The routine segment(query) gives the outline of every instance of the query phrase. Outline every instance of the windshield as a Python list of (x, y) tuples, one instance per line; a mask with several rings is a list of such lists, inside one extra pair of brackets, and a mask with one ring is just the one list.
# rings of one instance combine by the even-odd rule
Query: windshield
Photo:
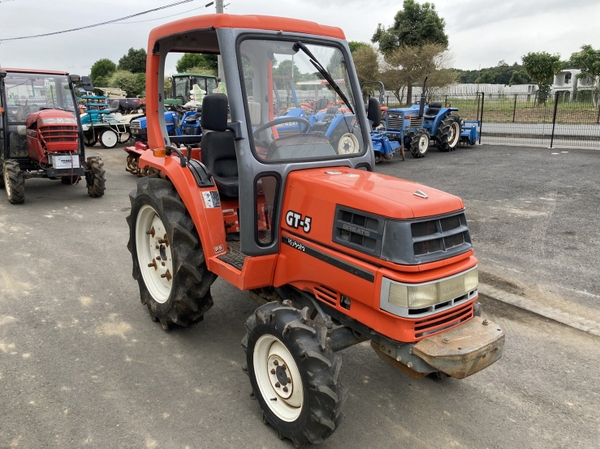
[(185, 77), (178, 76), (173, 78), (174, 92), (174, 98), (182, 100), (184, 104), (192, 98), (191, 92), (196, 84), (201, 89), (203, 94), (212, 93), (217, 87), (217, 79), (213, 77), (208, 77), (193, 75), (183, 76)]
[(63, 75), (33, 74), (9, 73), (4, 80), (9, 122), (25, 122), (28, 114), (39, 111), (42, 108), (58, 108), (70, 111), (75, 114), (73, 97), (67, 76)]
[(341, 49), (337, 47), (294, 40), (286, 41), (249, 38), (240, 44), (241, 61), (246, 99), (252, 130), (255, 154), (259, 158), (266, 161), (297, 160), (308, 160), (346, 157), (362, 153), (367, 147), (354, 113), (357, 105), (350, 86), (346, 63)]

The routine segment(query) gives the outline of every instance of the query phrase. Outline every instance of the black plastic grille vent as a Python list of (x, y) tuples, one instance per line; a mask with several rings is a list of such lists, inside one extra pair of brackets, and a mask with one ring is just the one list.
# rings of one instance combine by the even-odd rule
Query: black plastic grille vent
[(380, 256), (383, 231), (385, 223), (383, 218), (360, 211), (338, 206), (336, 209), (336, 218), (334, 223), (333, 236), (334, 242), (376, 256)]
[(387, 129), (395, 129), (402, 130), (403, 128), (403, 117), (401, 113), (388, 112), (387, 121)]
[(439, 218), (432, 220), (411, 223), (411, 228), (413, 240), (413, 250), (416, 257), (429, 255), (459, 249), (464, 246), (471, 247), (471, 242), (464, 212), (456, 215)]

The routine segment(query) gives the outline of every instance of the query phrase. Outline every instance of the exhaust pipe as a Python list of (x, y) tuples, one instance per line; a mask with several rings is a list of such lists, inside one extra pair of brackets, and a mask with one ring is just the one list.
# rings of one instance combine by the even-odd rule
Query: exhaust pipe
[(420, 99), (419, 115), (419, 119), (423, 117), (425, 104), (426, 95), (425, 93), (427, 78), (429, 77), (425, 77), (423, 84), (422, 91)]

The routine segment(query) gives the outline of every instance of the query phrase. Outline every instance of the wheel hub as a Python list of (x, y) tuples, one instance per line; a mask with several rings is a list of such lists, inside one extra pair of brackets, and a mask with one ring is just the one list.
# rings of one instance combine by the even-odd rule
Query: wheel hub
[(284, 399), (289, 399), (293, 393), (293, 382), (291, 376), (283, 358), (276, 354), (270, 354), (268, 361), (269, 380), (277, 395)]

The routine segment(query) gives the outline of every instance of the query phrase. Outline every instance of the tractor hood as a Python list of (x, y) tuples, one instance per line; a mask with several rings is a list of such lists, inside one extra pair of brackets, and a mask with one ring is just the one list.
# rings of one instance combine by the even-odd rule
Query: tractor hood
[(68, 125), (73, 125), (77, 126), (77, 121), (73, 113), (58, 109), (42, 109), (42, 110), (29, 114), (27, 118), (27, 128), (34, 128), (43, 126)]
[(293, 172), (288, 177), (284, 200), (282, 225), (283, 230), (325, 245), (337, 244), (377, 258), (404, 265), (415, 265), (447, 259), (463, 254), (468, 254), (472, 246), (462, 200), (455, 196), (419, 184), (380, 174), (347, 168), (322, 168)]
[(389, 218), (405, 220), (442, 215), (464, 209), (464, 204), (459, 197), (416, 183), (381, 174), (346, 168), (330, 168), (328, 169), (314, 169), (294, 172), (289, 175), (287, 185), (286, 200), (291, 200), (295, 208), (300, 208), (299, 212), (334, 210), (337, 204), (372, 214)]

